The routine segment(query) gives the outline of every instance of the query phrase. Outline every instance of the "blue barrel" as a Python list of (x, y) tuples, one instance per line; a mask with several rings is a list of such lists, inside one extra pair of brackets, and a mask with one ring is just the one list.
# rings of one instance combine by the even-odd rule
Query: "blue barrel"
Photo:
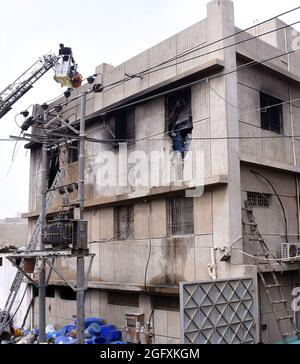
[(93, 339), (86, 339), (85, 342), (85, 344), (89, 345), (94, 344)]
[(101, 332), (101, 326), (97, 323), (92, 323), (87, 329), (86, 331), (92, 336), (90, 337), (97, 336), (95, 337), (100, 336)]
[(69, 334), (69, 333), (71, 330), (75, 330), (76, 328), (76, 326), (74, 325), (67, 325), (63, 326), (60, 330), (61, 335), (63, 336)]
[(117, 329), (115, 325), (105, 325), (101, 326), (101, 336), (107, 338), (108, 334), (108, 332), (112, 330), (116, 330)]
[(116, 341), (122, 339), (122, 334), (120, 330), (109, 330), (107, 334), (107, 339), (109, 342)]
[(100, 337), (94, 337), (93, 340), (93, 344), (107, 344), (107, 342), (106, 338), (102, 337), (98, 336)]
[[(87, 317), (89, 318), (85, 318), (84, 322), (85, 328), (86, 330), (91, 324), (95, 323), (99, 324), (101, 326), (103, 323), (103, 319), (101, 318), (91, 317)], [(75, 325), (77, 325), (77, 320), (75, 320)]]
[(65, 336), (58, 336), (55, 340), (54, 344), (69, 344), (70, 342), (69, 338), (68, 338)]
[(52, 331), (54, 332), (47, 333), (47, 339), (50, 341), (54, 340), (58, 337), (62, 335), (61, 334), (60, 331)]

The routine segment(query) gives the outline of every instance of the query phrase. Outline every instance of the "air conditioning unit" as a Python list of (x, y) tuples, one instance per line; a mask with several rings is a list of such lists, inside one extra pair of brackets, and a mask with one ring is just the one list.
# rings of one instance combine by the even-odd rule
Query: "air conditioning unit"
[(282, 243), (281, 252), (282, 250), (282, 260), (288, 262), (300, 262), (300, 243), (294, 244)]

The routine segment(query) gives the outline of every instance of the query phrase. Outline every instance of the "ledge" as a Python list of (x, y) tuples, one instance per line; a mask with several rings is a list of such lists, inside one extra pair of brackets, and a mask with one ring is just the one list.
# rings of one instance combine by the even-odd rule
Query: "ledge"
[[(152, 200), (161, 198), (166, 196), (170, 196), (179, 195), (190, 189), (187, 185), (185, 185), (180, 187), (176, 186), (170, 186), (154, 188), (150, 189), (149, 193), (147, 194), (143, 191), (139, 191), (128, 194), (116, 196), (106, 197), (100, 199), (90, 200), (85, 201), (85, 209), (86, 209), (98, 206), (104, 207), (115, 206), (125, 204), (129, 201), (132, 202), (137, 202), (143, 200), (150, 199)], [(208, 190), (220, 186), (226, 186), (228, 183), (228, 176), (224, 175), (214, 176), (205, 178), (204, 186), (205, 190)], [(33, 211), (22, 214), (22, 218), (31, 218), (39, 216), (39, 211)], [(59, 211), (59, 207), (49, 210), (48, 213), (49, 214)]]
[(261, 160), (255, 157), (241, 153), (240, 154), (240, 161), (244, 163), (260, 166), (267, 168), (280, 170), (280, 171), (293, 173), (300, 174), (300, 167), (294, 166), (295, 165), (290, 165), (285, 163), (268, 160)]
[[(107, 291), (123, 291), (138, 292), (142, 293), (145, 292), (145, 286), (141, 285), (122, 283), (106, 282), (99, 282), (89, 281), (88, 289), (97, 289)], [(179, 286), (159, 286), (147, 285), (147, 293), (157, 294), (179, 295)], [(49, 285), (62, 286), (66, 286), (65, 282), (58, 280), (50, 280)], [(75, 285), (76, 281), (70, 280), (71, 283)], [(33, 280), (38, 284), (38, 280)]]

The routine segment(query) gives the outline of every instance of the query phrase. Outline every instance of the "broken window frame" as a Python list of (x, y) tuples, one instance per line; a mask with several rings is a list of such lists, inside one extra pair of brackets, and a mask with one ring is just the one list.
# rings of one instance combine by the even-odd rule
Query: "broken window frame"
[(181, 99), (185, 101), (186, 105), (188, 105), (191, 115), (192, 117), (192, 91), (190, 87), (188, 88), (166, 96), (165, 99), (165, 127), (166, 131), (171, 131), (170, 128), (172, 120), (175, 116), (180, 114), (181, 113), (177, 110), (176, 114), (175, 114), (177, 102)]

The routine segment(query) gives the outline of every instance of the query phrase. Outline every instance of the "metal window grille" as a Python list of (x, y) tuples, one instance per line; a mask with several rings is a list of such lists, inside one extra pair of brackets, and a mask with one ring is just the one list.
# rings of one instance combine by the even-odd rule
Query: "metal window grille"
[(194, 235), (194, 207), (193, 198), (181, 197), (177, 197), (169, 200), (169, 209), (168, 213), (169, 227), (169, 236), (175, 236)]
[(271, 206), (272, 196), (273, 195), (268, 194), (252, 192), (247, 192), (247, 200), (252, 207), (259, 208), (268, 208)]
[(153, 309), (158, 310), (171, 311), (175, 312), (179, 312), (180, 308), (180, 303), (179, 296), (160, 296), (156, 295), (158, 296), (152, 296), (152, 299)]
[(282, 100), (276, 98), (266, 94), (260, 92), (261, 115), (261, 125), (262, 129), (277, 133), (278, 134), (283, 134), (283, 113)]
[(139, 294), (132, 293), (116, 292), (108, 292), (107, 297), (107, 303), (109, 304), (121, 306), (130, 307), (139, 307)]
[(114, 210), (114, 236), (116, 241), (134, 240), (134, 210), (133, 206), (123, 206), (121, 207), (116, 207)]

